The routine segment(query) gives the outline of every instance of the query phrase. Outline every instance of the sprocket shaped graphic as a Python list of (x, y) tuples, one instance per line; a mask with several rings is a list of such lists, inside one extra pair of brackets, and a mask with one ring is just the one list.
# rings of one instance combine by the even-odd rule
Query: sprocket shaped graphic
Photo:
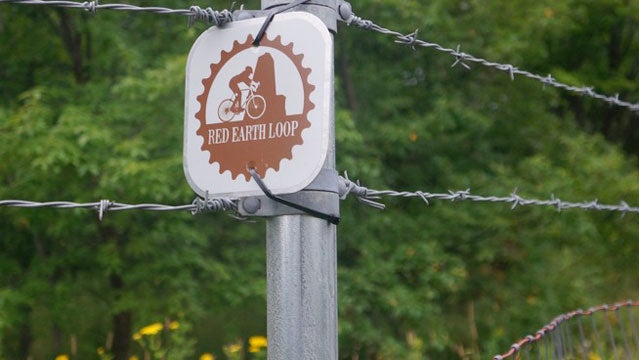
[[(207, 124), (206, 117), (207, 101), (211, 92), (212, 85), (216, 77), (227, 63), (235, 55), (247, 49), (252, 48), (254, 39), (253, 35), (248, 35), (245, 42), (234, 41), (232, 49), (228, 51), (222, 51), (219, 62), (210, 64), (211, 74), (202, 80), (204, 91), (196, 98), (200, 105), (199, 111), (195, 114), (195, 118), (200, 121), (200, 125), (196, 133), (204, 139), (201, 150), (209, 152), (209, 164), (218, 163), (220, 175), (229, 170), (234, 181), (240, 175), (244, 175), (246, 182), (250, 181), (251, 177), (249, 169), (254, 168), (262, 179), (266, 176), (266, 171), (270, 168), (277, 172), (280, 168), (280, 164), (284, 159), (293, 160), (292, 150), (294, 146), (303, 144), (302, 131), (312, 126), (308, 118), (309, 112), (316, 107), (309, 97), (316, 87), (309, 82), (310, 69), (302, 65), (304, 54), (294, 54), (292, 42), (284, 46), (280, 35), (271, 40), (266, 33), (260, 43), (260, 47), (269, 47), (283, 53), (294, 65), (300, 77), (304, 94), (303, 112), (299, 115), (295, 115), (299, 124), (297, 134), (284, 140), (280, 139), (276, 141), (263, 140), (238, 143), (227, 142), (220, 144), (213, 144), (207, 143), (210, 129), (230, 128), (234, 126), (239, 126), (237, 122), (232, 122), (213, 124)], [(261, 122), (265, 124), (272, 123), (280, 119), (265, 119)], [(255, 121), (251, 124), (260, 124)]]

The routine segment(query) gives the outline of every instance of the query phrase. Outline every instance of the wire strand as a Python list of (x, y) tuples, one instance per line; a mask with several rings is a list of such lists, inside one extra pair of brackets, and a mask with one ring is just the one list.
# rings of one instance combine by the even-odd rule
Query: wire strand
[[(451, 68), (459, 65), (467, 69), (472, 69), (467, 63), (474, 63), (500, 70), (508, 73), (512, 81), (516, 75), (523, 76), (540, 82), (547, 85), (603, 101), (613, 105), (627, 108), (634, 112), (639, 111), (639, 104), (621, 100), (618, 94), (611, 96), (595, 92), (592, 86), (574, 86), (557, 81), (551, 74), (544, 76), (520, 69), (512, 65), (488, 61), (460, 51), (460, 45), (455, 49), (444, 47), (438, 44), (418, 39), (418, 29), (409, 34), (405, 34), (379, 26), (370, 20), (366, 20), (355, 15), (350, 11), (344, 13), (340, 10), (341, 18), (346, 24), (396, 37), (396, 43), (413, 47), (433, 48), (438, 51), (449, 54), (455, 58)], [(188, 16), (190, 26), (197, 20), (218, 26), (222, 26), (233, 21), (232, 13), (227, 10), (217, 11), (210, 8), (203, 9), (198, 6), (192, 6), (188, 9), (174, 9), (162, 7), (143, 7), (126, 4), (99, 4), (98, 0), (80, 2), (57, 0), (0, 0), (0, 3), (10, 3), (30, 5), (41, 5), (83, 9), (94, 14), (99, 9), (154, 13), (159, 14), (176, 14)]]
[[(593, 320), (592, 315), (602, 312), (616, 312), (622, 308), (629, 308), (639, 307), (639, 301), (628, 300), (610, 305), (605, 304), (593, 307), (587, 310), (578, 310), (563, 314), (556, 317), (548, 324), (543, 327), (533, 335), (529, 335), (513, 344), (509, 350), (503, 354), (494, 356), (494, 360), (514, 359), (518, 358), (517, 354), (523, 346), (529, 345), (543, 340), (553, 336), (558, 328), (560, 331), (562, 325), (573, 319), (577, 319), (578, 323), (581, 324), (581, 317), (590, 316)], [(585, 338), (580, 324), (581, 339)], [(610, 321), (606, 316), (605, 321)]]
[(66, 201), (58, 201), (40, 202), (24, 200), (0, 200), (0, 207), (35, 208), (79, 209), (89, 209), (99, 211), (99, 219), (102, 220), (103, 214), (109, 211), (143, 210), (148, 211), (191, 211), (192, 214), (196, 214), (208, 212), (217, 212), (229, 210), (233, 211), (237, 211), (237, 205), (236, 201), (226, 198), (207, 198), (196, 198), (191, 204), (179, 205), (170, 205), (150, 203), (132, 204), (114, 202), (107, 200), (103, 200), (96, 202), (81, 203)]
[(202, 8), (198, 6), (192, 6), (187, 9), (174, 9), (162, 7), (144, 7), (126, 4), (101, 4), (97, 1), (86, 1), (82, 2), (53, 0), (0, 0), (0, 3), (9, 3), (29, 5), (38, 5), (68, 8), (82, 9), (91, 13), (95, 14), (97, 10), (113, 10), (139, 12), (146, 12), (156, 14), (174, 14), (188, 16), (189, 20), (189, 25), (191, 25), (197, 20), (217, 26), (222, 26), (233, 21), (232, 13), (228, 10), (217, 11), (210, 8)]
[(471, 194), (470, 189), (454, 191), (451, 190), (447, 193), (433, 193), (421, 191), (372, 190), (360, 185), (356, 182), (351, 181), (346, 174), (345, 177), (341, 177), (342, 198), (352, 194), (367, 204), (383, 210), (384, 206), (376, 201), (384, 197), (414, 198), (418, 198), (425, 202), (426, 206), (430, 204), (430, 200), (444, 200), (454, 202), (464, 201), (479, 202), (504, 203), (511, 205), (511, 210), (519, 206), (530, 206), (553, 207), (559, 211), (570, 209), (574, 209), (604, 211), (627, 213), (639, 213), (639, 207), (629, 206), (624, 200), (617, 205), (600, 204), (598, 200), (578, 202), (572, 202), (564, 201), (552, 195), (550, 199), (541, 200), (539, 199), (529, 199), (519, 196), (516, 189), (508, 196), (484, 196)]
[(510, 64), (497, 63), (462, 52), (459, 45), (454, 49), (444, 47), (436, 43), (433, 43), (418, 39), (418, 29), (409, 34), (405, 34), (379, 26), (370, 20), (366, 20), (353, 14), (350, 10), (341, 13), (342, 19), (348, 26), (352, 25), (364, 29), (395, 37), (395, 43), (409, 46), (413, 48), (417, 46), (425, 48), (430, 48), (453, 56), (455, 59), (451, 67), (459, 65), (469, 70), (471, 69), (469, 63), (475, 63), (484, 66), (507, 72), (512, 80), (518, 75), (541, 82), (545, 86), (550, 86), (603, 101), (616, 106), (627, 108), (634, 112), (639, 111), (639, 103), (633, 103), (619, 99), (619, 93), (612, 96), (601, 94), (594, 91), (594, 87), (586, 86), (580, 87), (566, 84), (558, 81), (550, 74), (544, 76), (520, 69)]
[[(340, 177), (339, 192), (340, 198), (345, 199), (351, 194), (366, 205), (383, 210), (386, 206), (378, 201), (384, 197), (409, 198), (418, 198), (429, 206), (431, 200), (443, 200), (453, 202), (465, 201), (476, 202), (505, 203), (510, 205), (512, 210), (519, 206), (530, 206), (553, 207), (559, 211), (570, 209), (590, 210), (629, 213), (639, 213), (639, 207), (631, 206), (624, 201), (617, 205), (600, 204), (598, 200), (579, 202), (570, 202), (561, 200), (553, 195), (550, 199), (543, 200), (522, 198), (514, 191), (508, 196), (485, 196), (471, 194), (470, 189), (440, 193), (434, 193), (419, 191), (374, 190), (360, 185), (358, 181), (351, 181), (345, 172), (345, 176)], [(66, 201), (58, 201), (40, 202), (24, 200), (0, 200), (0, 207), (43, 208), (76, 209), (78, 208), (98, 210), (100, 219), (108, 211), (144, 210), (149, 211), (181, 211), (188, 210), (195, 214), (206, 212), (217, 212), (230, 210), (237, 213), (237, 201), (229, 198), (209, 198), (208, 194), (203, 198), (196, 198), (191, 204), (183, 205), (169, 205), (148, 203), (142, 204), (130, 204), (114, 202), (103, 200), (97, 202), (81, 203)]]

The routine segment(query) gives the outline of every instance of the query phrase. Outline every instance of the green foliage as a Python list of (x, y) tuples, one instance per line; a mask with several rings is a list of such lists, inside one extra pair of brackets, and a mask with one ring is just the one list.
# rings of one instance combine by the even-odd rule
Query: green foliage
[[(388, 200), (384, 215), (370, 216), (370, 210), (350, 209), (340, 233), (340, 339), (347, 349), (343, 358), (385, 356), (391, 358), (407, 358), (418, 338), (420, 356), (431, 358), (483, 358), (494, 355), (562, 311), (635, 295), (637, 282), (629, 275), (634, 267), (627, 255), (637, 231), (628, 219), (612, 214), (573, 212), (554, 214), (551, 209), (516, 208), (513, 212), (498, 205), (432, 203), (428, 209), (418, 200)], [(474, 194), (507, 195), (517, 188), (522, 197), (549, 198), (553, 193), (565, 200), (593, 200), (596, 195), (601, 202), (636, 201), (636, 162), (598, 135), (583, 133), (584, 113), (572, 110), (573, 97), (519, 78), (512, 83), (505, 74), (477, 67), (470, 73), (461, 68), (449, 69), (453, 59), (424, 49), (411, 50), (394, 45), (390, 39), (367, 32), (343, 31), (338, 40), (338, 54), (356, 66), (337, 65), (342, 95), (352, 86), (356, 101), (345, 103), (361, 137), (355, 140), (367, 145), (363, 153), (376, 153), (380, 177), (360, 176), (366, 186), (435, 192), (471, 188)], [(390, 1), (356, 9), (358, 15), (404, 33), (422, 25), (419, 37), (451, 48), (460, 42), (464, 52), (535, 71), (556, 73), (561, 80), (578, 85), (592, 83), (578, 67), (566, 65), (550, 44), (557, 40), (564, 52), (587, 62), (596, 57), (591, 50), (575, 50), (565, 40), (568, 33), (595, 47), (588, 36), (578, 35), (586, 24), (567, 25), (574, 6), (569, 2), (430, 2), (420, 7), (421, 19), (415, 19), (411, 6)], [(409, 269), (423, 279), (440, 279), (437, 283), (408, 282), (400, 276), (413, 261), (421, 266)], [(633, 79), (637, 70), (625, 74), (600, 68), (600, 77)], [(339, 159), (353, 178), (352, 162), (360, 160), (355, 152)], [(617, 14), (633, 5), (613, 4)], [(597, 107), (596, 101), (585, 99), (579, 101)], [(594, 14), (595, 6), (580, 4)], [(623, 80), (612, 90), (621, 92)], [(407, 261), (407, 247), (415, 256)], [(610, 281), (624, 286), (609, 287)]]
[[(388, 209), (381, 213), (351, 200), (343, 202), (338, 242), (340, 358), (349, 359), (489, 358), (558, 314), (568, 310), (637, 296), (637, 229), (631, 215), (521, 207), (512, 210), (502, 204), (445, 203), (434, 200), (428, 207), (418, 199), (384, 199)], [(336, 37), (336, 127), (338, 168), (369, 187), (440, 192), (469, 188), (478, 195), (507, 195), (515, 189), (523, 197), (548, 198), (552, 194), (570, 201), (593, 200), (639, 204), (636, 116), (627, 111), (552, 89), (535, 82), (477, 66), (470, 72), (460, 66), (450, 69), (454, 58), (432, 50), (399, 46), (388, 36), (342, 26)], [(0, 209), (0, 358), (46, 359), (63, 352), (79, 358), (115, 357), (110, 341), (118, 315), (132, 315), (123, 337), (132, 342), (130, 354), (147, 352), (155, 358), (187, 359), (211, 351), (222, 358), (249, 355), (230, 346), (251, 335), (265, 332), (264, 223), (243, 223), (221, 215), (194, 217), (187, 213), (109, 212), (101, 223), (87, 210), (4, 209)], [(181, 204), (193, 197), (182, 175), (183, 82), (186, 53), (204, 25), (187, 28), (183, 17), (102, 11), (96, 15), (70, 10), (2, 4), (0, 19), (0, 198), (47, 200), (151, 202)], [(357, 14), (405, 34), (419, 27), (420, 38), (495, 61), (544, 74), (578, 86), (587, 85), (631, 101), (639, 100), (637, 49), (637, 4), (621, 0), (565, 1), (418, 1), (372, 0), (352, 4)], [(159, 319), (179, 319), (180, 329), (133, 340), (134, 333)], [(176, 7), (167, 0), (137, 4)], [(77, 339), (77, 349), (71, 349), (70, 339)], [(222, 8), (226, 2), (205, 5)]]

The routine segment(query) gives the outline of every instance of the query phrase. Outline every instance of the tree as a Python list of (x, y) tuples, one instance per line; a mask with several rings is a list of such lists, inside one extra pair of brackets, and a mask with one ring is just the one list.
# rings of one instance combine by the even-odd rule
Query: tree
[[(637, 229), (629, 215), (519, 207), (512, 210), (502, 204), (424, 202), (414, 199), (383, 199), (388, 208), (382, 213), (351, 200), (344, 201), (338, 234), (340, 355), (344, 359), (483, 358), (493, 355), (558, 314), (571, 309), (636, 296), (635, 262)], [(632, 139), (633, 115), (586, 97), (578, 97), (521, 77), (511, 81), (507, 73), (474, 65), (471, 72), (459, 65), (451, 69), (454, 58), (434, 50), (401, 46), (382, 34), (342, 26), (336, 38), (338, 167), (370, 187), (437, 192), (470, 188), (477, 194), (504, 195), (516, 190), (523, 197), (547, 198), (553, 193), (565, 200), (639, 203)], [(143, 342), (131, 338), (147, 326), (158, 323), (162, 346), (173, 346), (168, 358), (186, 358), (222, 346), (264, 328), (265, 289), (263, 223), (245, 224), (220, 215), (192, 217), (189, 213), (108, 212), (102, 222), (87, 210), (1, 209), (0, 225), (0, 357), (44, 359), (64, 351), (81, 359), (94, 357), (99, 346), (119, 360), (142, 351)], [(204, 25), (186, 29), (182, 17), (103, 11), (93, 15), (70, 9), (1, 4), (0, 31), (0, 198), (88, 201), (105, 198), (121, 201), (181, 204), (193, 197), (183, 178), (181, 160), (184, 67), (187, 51)], [(637, 45), (634, 4), (605, 0), (587, 2), (465, 1), (372, 1), (353, 3), (356, 14), (407, 34), (420, 27), (419, 37), (451, 48), (461, 43), (462, 51), (543, 74), (551, 72), (560, 80), (576, 85), (589, 84), (631, 100), (637, 98), (636, 63), (630, 54)], [(171, 343), (168, 329), (175, 320), (183, 332)], [(153, 5), (176, 6), (167, 0)]]
[[(563, 213), (554, 217), (551, 210), (517, 208), (513, 212), (487, 205), (461, 204), (455, 206), (432, 203), (427, 210), (422, 202), (393, 201), (382, 220), (369, 214), (355, 220), (358, 230), (351, 236), (344, 231), (339, 235), (342, 252), (349, 260), (341, 263), (341, 314), (347, 319), (340, 335), (351, 351), (341, 354), (346, 358), (372, 358), (381, 354), (391, 358), (405, 358), (416, 351), (420, 356), (474, 358), (491, 356), (562, 311), (635, 294), (632, 278), (619, 275), (628, 272), (628, 257), (612, 255), (610, 250), (634, 237), (634, 227), (615, 215)], [(553, 193), (572, 199), (607, 198), (609, 202), (633, 198), (636, 163), (598, 135), (585, 135), (578, 126), (579, 112), (565, 109), (574, 97), (520, 78), (511, 83), (507, 74), (474, 66), (471, 73), (460, 67), (449, 69), (455, 59), (426, 49), (399, 47), (385, 36), (346, 28), (338, 39), (342, 98), (367, 149), (363, 156), (380, 158), (376, 177), (361, 177), (367, 186), (406, 190), (424, 189), (434, 192), (471, 188), (475, 194), (507, 194), (518, 188), (529, 197), (547, 198)], [(406, 2), (384, 1), (357, 8), (356, 13), (381, 25), (407, 34), (420, 26), (420, 38), (450, 47), (461, 42), (464, 52), (539, 72), (556, 69), (548, 42), (565, 34), (552, 32), (565, 24), (552, 20), (552, 9), (569, 9), (568, 3), (492, 2), (488, 4), (473, 2)], [(614, 272), (615, 281), (630, 285), (611, 292), (606, 284)], [(355, 176), (351, 167), (359, 153), (346, 153), (351, 177)], [(430, 300), (418, 297), (420, 292), (431, 293)], [(563, 42), (561, 47), (565, 52), (574, 51)], [(619, 76), (608, 70), (600, 76)], [(570, 82), (567, 70), (560, 79)], [(597, 103), (584, 97), (579, 102)], [(584, 58), (578, 50), (572, 56)], [(589, 259), (608, 259), (597, 263)], [(415, 279), (431, 279), (432, 283)]]
[[(4, 49), (23, 42), (35, 43), (38, 36), (51, 38), (50, 59), (37, 65), (37, 71), (26, 73), (17, 65), (25, 58), (41, 58), (40, 49), (27, 48), (23, 54), (3, 60), (5, 69), (21, 69), (3, 74), (16, 85), (6, 91), (2, 124), (2, 159), (13, 159), (2, 166), (3, 197), (50, 199), (54, 197), (84, 201), (105, 197), (135, 202), (181, 203), (193, 195), (184, 182), (181, 161), (183, 74), (187, 50), (196, 31), (184, 31), (182, 18), (152, 22), (152, 18), (110, 14), (90, 19), (84, 14), (70, 10), (39, 8), (23, 14), (13, 10), (19, 21), (6, 25)], [(7, 251), (6, 298), (6, 312), (11, 315), (3, 336), (6, 357), (25, 358), (32, 354), (41, 359), (63, 351), (87, 359), (101, 345), (117, 359), (128, 359), (134, 350), (131, 338), (135, 329), (158, 319), (180, 320), (184, 329), (201, 318), (204, 307), (211, 304), (230, 306), (230, 300), (207, 300), (223, 288), (229, 299), (263, 289), (264, 281), (257, 280), (254, 271), (263, 274), (263, 261), (257, 260), (259, 267), (245, 265), (242, 272), (228, 270), (230, 258), (237, 261), (233, 266), (255, 260), (235, 255), (239, 250), (225, 251), (240, 235), (250, 239), (238, 241), (250, 244), (255, 237), (254, 230), (233, 231), (222, 225), (194, 221), (189, 214), (110, 214), (100, 223), (93, 214), (78, 212), (64, 214), (45, 210), (34, 219), (19, 211), (8, 213), (4, 226), (10, 236), (2, 245)], [(169, 48), (165, 39), (177, 34), (186, 41), (178, 41), (176, 49)], [(24, 29), (43, 26), (43, 31), (16, 39), (13, 34), (30, 34)], [(80, 338), (79, 349), (68, 348), (68, 338)], [(36, 26), (28, 15), (52, 20)], [(38, 74), (32, 85), (24, 78)], [(186, 349), (182, 356), (191, 356), (193, 350)], [(220, 285), (238, 281), (234, 287)]]

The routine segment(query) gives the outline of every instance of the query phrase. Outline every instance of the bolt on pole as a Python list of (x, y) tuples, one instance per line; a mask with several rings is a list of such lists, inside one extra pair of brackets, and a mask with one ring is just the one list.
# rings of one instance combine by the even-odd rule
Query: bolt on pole
[[(325, 220), (307, 215), (282, 215), (268, 218), (266, 247), (267, 255), (267, 320), (268, 360), (337, 360), (338, 355), (337, 324), (337, 269), (336, 226)], [(336, 0), (312, 0), (292, 11), (305, 11), (319, 17), (332, 32), (336, 31), (337, 9)], [(329, 147), (327, 157), (323, 167), (324, 171), (335, 172), (334, 99), (333, 87), (334, 73), (331, 68), (330, 124)], [(262, 0), (261, 5), (263, 11), (290, 4), (292, 1)], [(335, 201), (339, 204), (339, 199), (335, 195)]]

